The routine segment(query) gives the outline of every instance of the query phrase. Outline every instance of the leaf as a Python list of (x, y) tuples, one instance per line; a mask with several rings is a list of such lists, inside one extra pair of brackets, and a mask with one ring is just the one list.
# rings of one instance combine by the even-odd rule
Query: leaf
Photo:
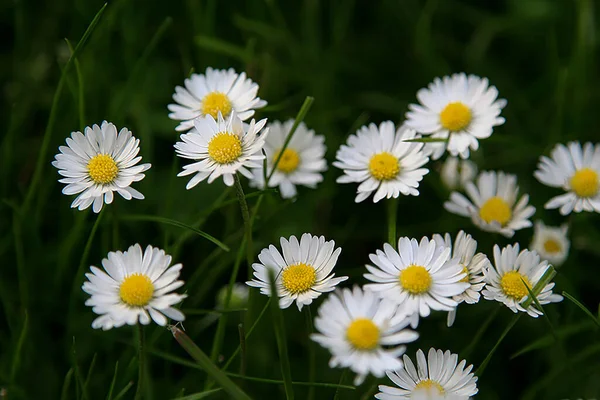
[(409, 139), (403, 140), (403, 142), (407, 142), (428, 143), (447, 143), (449, 139), (439, 138), (416, 138), (414, 139)]
[(185, 396), (175, 398), (172, 400), (197, 400), (205, 398), (211, 395), (219, 392), (222, 391), (222, 388), (218, 388), (216, 389), (200, 392), (193, 394)]
[(581, 303), (571, 295), (563, 290), (562, 295), (565, 297), (575, 304), (578, 307), (587, 315), (592, 319), (597, 326), (600, 326), (600, 321)]

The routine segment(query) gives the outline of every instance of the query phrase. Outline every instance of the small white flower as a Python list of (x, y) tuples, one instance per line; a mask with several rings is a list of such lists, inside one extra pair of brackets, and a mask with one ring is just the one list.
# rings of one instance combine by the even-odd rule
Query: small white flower
[(100, 316), (91, 324), (94, 329), (101, 328), (105, 330), (126, 325), (134, 325), (138, 323), (145, 325), (149, 324), (152, 318), (158, 325), (166, 326), (168, 317), (176, 321), (183, 321), (185, 317), (180, 311), (172, 307), (188, 296), (170, 292), (184, 285), (184, 281), (178, 280), (182, 264), (171, 265), (171, 256), (165, 254), (164, 250), (148, 246), (143, 253), (140, 244), (132, 245), (127, 251), (109, 252), (107, 258), (102, 260), (103, 270), (91, 265), (91, 273), (86, 273), (87, 280), (83, 285), (82, 290), (91, 295), (85, 304), (92, 307), (94, 312)]
[(193, 119), (210, 115), (216, 120), (219, 112), (226, 118), (234, 111), (243, 122), (252, 117), (257, 109), (265, 106), (267, 102), (257, 97), (259, 86), (250, 79), (246, 78), (245, 71), (238, 75), (233, 69), (223, 70), (218, 70), (208, 67), (205, 74), (193, 74), (183, 82), (186, 87), (176, 86), (173, 99), (177, 104), (167, 105), (170, 111), (169, 118), (183, 121), (176, 127), (176, 131), (186, 131), (194, 127)]
[(534, 250), (544, 259), (555, 266), (560, 266), (566, 259), (569, 252), (570, 242), (567, 236), (568, 226), (565, 224), (559, 227), (553, 227), (547, 226), (541, 221), (536, 221), (534, 228), (534, 235), (530, 248)]
[(189, 189), (208, 178), (209, 184), (222, 175), (224, 183), (228, 186), (232, 186), (234, 182), (234, 174), (238, 172), (250, 179), (253, 175), (247, 168), (258, 168), (265, 156), (261, 153), (268, 132), (268, 128), (263, 129), (266, 123), (266, 118), (256, 122), (253, 118), (249, 125), (243, 123), (234, 112), (225, 121), (219, 113), (217, 121), (211, 115), (194, 120), (195, 128), (189, 132), (181, 135), (182, 140), (174, 145), (178, 156), (198, 161), (185, 166), (178, 176), (184, 176), (195, 174), (185, 187)]
[(366, 268), (370, 273), (364, 274), (365, 278), (375, 283), (365, 285), (365, 289), (376, 292), (382, 297), (390, 300), (399, 306), (399, 311), (407, 316), (412, 316), (411, 325), (415, 328), (418, 321), (417, 314), (423, 317), (429, 316), (431, 310), (451, 311), (458, 303), (453, 298), (466, 290), (470, 285), (462, 280), (467, 276), (459, 262), (459, 258), (451, 258), (451, 249), (425, 237), (421, 239), (420, 243), (415, 239), (403, 237), (398, 240), (399, 253), (389, 244), (384, 244), (383, 251), (377, 249), (376, 254), (370, 254), (369, 257), (374, 266), (366, 264)]
[(334, 277), (333, 269), (341, 252), (341, 248), (336, 248), (333, 240), (327, 242), (323, 236), (317, 237), (305, 232), (299, 242), (295, 236), (290, 236), (289, 241), (282, 237), (280, 241), (283, 257), (276, 247), (272, 245), (262, 250), (258, 257), (261, 263), (253, 263), (254, 279), (245, 283), (248, 285), (260, 288), (261, 293), (270, 296), (271, 294), (269, 270), (273, 271), (275, 275), (280, 308), (288, 308), (295, 300), (299, 311), (304, 305), (308, 305), (323, 293), (333, 291), (339, 283), (345, 281), (348, 277)]
[(463, 158), (469, 158), (469, 148), (476, 151), (479, 147), (478, 139), (484, 139), (490, 137), (493, 131), (493, 127), (503, 124), (506, 120), (499, 115), (507, 102), (503, 99), (497, 99), (498, 91), (495, 86), (489, 86), (488, 78), (481, 78), (477, 76), (462, 73), (435, 79), (428, 87), (420, 89), (417, 94), (420, 105), (413, 104), (409, 105), (410, 111), (406, 113), (406, 124), (423, 135), (429, 135), (433, 138), (449, 139), (449, 143), (428, 143), (426, 147), (432, 153), (432, 159), (439, 159), (447, 148), (451, 155), (455, 156), (459, 155)]
[(239, 283), (235, 283), (232, 289), (230, 301), (228, 307), (225, 306), (225, 303), (228, 289), (228, 285), (223, 286), (217, 293), (217, 308), (220, 309), (230, 308), (232, 309), (243, 308), (247, 306), (249, 294), (249, 288), (245, 284)]
[(542, 156), (538, 165), (538, 170), (533, 174), (540, 182), (548, 186), (562, 188), (566, 193), (553, 198), (544, 205), (546, 209), (558, 209), (562, 215), (568, 215), (573, 211), (577, 213), (584, 211), (600, 213), (600, 145), (594, 145), (588, 142), (582, 147), (579, 142), (571, 142), (566, 146), (558, 143), (552, 151), (551, 158)]
[(382, 400), (411, 399), (432, 400), (436, 399), (455, 400), (465, 400), (478, 393), (477, 382), (477, 377), (471, 372), (473, 365), (466, 366), (465, 359), (458, 363), (458, 355), (447, 351), (438, 350), (431, 348), (426, 359), (423, 350), (418, 350), (416, 355), (417, 361), (417, 368), (406, 354), (403, 356), (404, 362), (404, 369), (400, 369), (393, 372), (387, 372), (387, 376), (397, 387), (392, 387), (384, 385), (379, 385), (380, 393), (376, 394), (375, 398)]
[(399, 127), (396, 131), (395, 125), (390, 121), (380, 123), (379, 129), (374, 123), (361, 127), (356, 134), (349, 137), (346, 145), (342, 145), (337, 152), (334, 166), (343, 170), (344, 174), (337, 179), (337, 183), (360, 183), (357, 190), (356, 203), (361, 202), (374, 193), (374, 203), (384, 198), (397, 198), (400, 194), (418, 196), (418, 186), (423, 177), (429, 170), (421, 167), (428, 162), (428, 158), (423, 151), (423, 143), (410, 142), (406, 141), (417, 137), (415, 131), (404, 126)]
[(498, 232), (507, 237), (512, 237), (515, 231), (532, 226), (530, 218), (535, 212), (535, 207), (528, 205), (529, 196), (524, 194), (517, 203), (518, 189), (515, 175), (492, 171), (484, 171), (477, 177), (477, 184), (469, 181), (464, 188), (470, 200), (458, 192), (452, 192), (449, 201), (445, 202), (444, 208), (453, 213), (471, 218), (472, 222), (482, 230), (492, 232)]
[[(314, 130), (309, 130), (304, 123), (300, 123), (294, 135), (282, 155), (279, 163), (269, 182), (269, 187), (278, 187), (283, 198), (291, 198), (297, 195), (296, 185), (301, 185), (313, 188), (323, 180), (322, 172), (328, 168), (324, 157), (326, 149), (324, 142), (324, 136), (315, 134)], [(274, 164), (279, 156), (285, 140), (293, 125), (295, 120), (289, 120), (284, 123), (277, 121), (268, 124), (269, 134), (266, 140), (264, 148), (267, 156), (267, 171), (271, 173)], [(262, 166), (253, 170), (254, 176), (250, 183), (252, 187), (264, 188), (264, 171)]]
[[(490, 264), (484, 270), (486, 285), (482, 293), (487, 300), (495, 300), (504, 304), (514, 312), (526, 312), (533, 317), (537, 317), (543, 313), (536, 308), (534, 302), (525, 310), (521, 304), (528, 295), (528, 288), (532, 290), (550, 266), (547, 261), (541, 261), (537, 252), (525, 249), (519, 253), (519, 243), (513, 245), (509, 245), (501, 250), (498, 245), (494, 245), (494, 267)], [(549, 283), (535, 296), (541, 305), (562, 301), (563, 297), (552, 293), (553, 283)]]
[(59, 146), (59, 152), (52, 164), (63, 178), (58, 181), (67, 184), (63, 189), (63, 194), (70, 195), (80, 193), (70, 206), (84, 211), (92, 204), (94, 213), (99, 213), (104, 203), (108, 204), (112, 203), (114, 196), (113, 191), (118, 193), (127, 200), (134, 198), (139, 199), (144, 199), (143, 194), (129, 186), (134, 182), (140, 181), (146, 176), (142, 173), (151, 167), (150, 163), (137, 165), (142, 159), (137, 156), (139, 152), (139, 142), (127, 128), (122, 128), (118, 134), (114, 124), (104, 121), (101, 126), (95, 125), (85, 128), (85, 135), (78, 131), (71, 134), (71, 138), (66, 139), (67, 146)]
[(474, 180), (477, 174), (477, 165), (473, 162), (469, 160), (462, 160), (456, 157), (448, 156), (442, 166), (440, 173), (442, 182), (449, 190), (461, 190), (466, 184), (466, 183)]
[(311, 339), (328, 349), (332, 354), (329, 364), (331, 368), (340, 366), (344, 368), (349, 368), (357, 374), (353, 384), (360, 385), (369, 373), (379, 378), (383, 377), (385, 372), (402, 368), (403, 364), (399, 358), (407, 349), (403, 344), (415, 341), (419, 335), (412, 330), (404, 329), (408, 323), (406, 319), (396, 313), (396, 306), (387, 300), (381, 299), (372, 292), (362, 290), (356, 286), (352, 290), (345, 288), (329, 295), (319, 308), (318, 315), (315, 320), (315, 328), (319, 333), (311, 335)]

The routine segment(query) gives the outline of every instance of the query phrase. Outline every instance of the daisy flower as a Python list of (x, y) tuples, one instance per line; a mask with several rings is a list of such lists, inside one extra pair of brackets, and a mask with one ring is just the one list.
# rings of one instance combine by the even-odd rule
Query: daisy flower
[(594, 145), (588, 142), (582, 147), (579, 142), (570, 142), (567, 146), (559, 144), (551, 151), (551, 158), (542, 156), (538, 165), (538, 170), (533, 174), (540, 182), (548, 186), (562, 188), (566, 193), (553, 198), (544, 205), (546, 209), (558, 209), (562, 215), (568, 215), (573, 211), (577, 213), (584, 211), (600, 213), (600, 145)]
[(127, 128), (123, 128), (117, 133), (117, 129), (114, 124), (104, 121), (101, 126), (95, 125), (85, 128), (85, 135), (78, 131), (72, 133), (70, 138), (65, 139), (67, 146), (59, 146), (59, 152), (52, 164), (63, 178), (58, 182), (66, 184), (62, 192), (67, 195), (80, 193), (70, 206), (73, 208), (86, 209), (92, 204), (94, 213), (100, 213), (104, 203), (109, 204), (113, 202), (115, 191), (128, 201), (133, 198), (144, 199), (143, 194), (129, 186), (134, 182), (141, 181), (145, 176), (144, 172), (152, 166), (148, 163), (137, 165), (142, 159), (137, 156), (139, 152), (139, 142)]
[[(315, 134), (313, 130), (308, 129), (304, 123), (300, 123), (294, 135), (282, 155), (279, 163), (269, 182), (269, 187), (278, 187), (283, 198), (291, 198), (297, 195), (296, 185), (301, 185), (313, 188), (323, 180), (322, 172), (328, 168), (324, 157), (326, 149), (324, 142), (324, 136)], [(294, 123), (293, 118), (283, 123), (275, 121), (268, 125), (269, 135), (266, 140), (264, 149), (267, 156), (267, 171), (271, 173), (274, 164), (281, 152), (284, 142)], [(264, 188), (264, 171), (262, 166), (253, 170), (254, 176), (250, 182), (250, 186)]]
[(528, 205), (529, 196), (524, 194), (517, 203), (518, 189), (515, 175), (492, 171), (484, 171), (477, 177), (477, 184), (469, 181), (464, 188), (470, 200), (458, 192), (452, 192), (449, 201), (445, 202), (444, 208), (453, 213), (471, 218), (472, 222), (482, 230), (492, 232), (497, 232), (507, 237), (512, 237), (515, 231), (532, 226), (530, 218), (535, 212), (535, 207)]
[(429, 170), (421, 167), (427, 163), (429, 159), (423, 151), (423, 143), (411, 142), (406, 141), (417, 137), (416, 132), (403, 125), (396, 130), (393, 121), (382, 122), (379, 127), (372, 123), (359, 129), (356, 134), (349, 137), (346, 145), (342, 145), (337, 152), (334, 166), (344, 171), (344, 175), (337, 179), (337, 183), (360, 183), (357, 190), (356, 203), (361, 202), (374, 193), (374, 203), (384, 198), (397, 198), (400, 194), (418, 196), (419, 192), (417, 188), (423, 177)]
[(256, 109), (263, 107), (268, 103), (257, 96), (259, 86), (246, 76), (245, 72), (238, 74), (233, 69), (225, 70), (218, 70), (208, 67), (205, 74), (193, 74), (183, 82), (185, 87), (176, 86), (173, 99), (177, 104), (167, 105), (170, 111), (169, 118), (182, 121), (176, 128), (177, 131), (186, 131), (194, 127), (194, 118), (210, 115), (216, 120), (220, 112), (226, 118), (234, 111), (243, 122), (254, 115)]
[(471, 372), (473, 365), (466, 366), (466, 360), (458, 361), (458, 355), (448, 351), (437, 350), (431, 347), (426, 358), (422, 349), (416, 352), (417, 368), (406, 354), (402, 357), (404, 361), (404, 369), (399, 369), (393, 372), (387, 372), (387, 376), (398, 387), (392, 387), (384, 385), (379, 386), (380, 393), (376, 394), (375, 398), (382, 400), (411, 399), (440, 399), (465, 400), (478, 393), (477, 382), (477, 377)]
[(466, 160), (462, 160), (456, 157), (451, 157), (447, 157), (441, 168), (440, 174), (442, 182), (449, 190), (458, 190), (463, 189), (467, 182), (470, 182), (474, 180), (477, 174), (477, 165), (473, 162), (467, 159)]
[[(519, 243), (509, 245), (501, 250), (498, 245), (494, 245), (494, 267), (490, 264), (484, 270), (486, 285), (482, 293), (487, 300), (495, 300), (504, 304), (514, 312), (526, 312), (533, 317), (537, 317), (543, 313), (534, 307), (534, 302), (525, 310), (521, 304), (528, 295), (528, 289), (532, 290), (549, 267), (548, 261), (541, 261), (537, 252), (525, 249), (519, 253)], [(563, 297), (552, 293), (553, 283), (549, 283), (535, 296), (541, 305), (562, 301)]]
[(396, 313), (396, 306), (385, 299), (381, 299), (372, 292), (364, 291), (356, 286), (351, 290), (346, 288), (329, 295), (319, 308), (318, 315), (315, 320), (315, 327), (318, 333), (311, 335), (311, 339), (328, 349), (332, 354), (329, 364), (331, 368), (338, 367), (349, 368), (357, 374), (353, 384), (360, 385), (369, 373), (380, 378), (388, 371), (402, 368), (402, 362), (399, 358), (407, 349), (403, 344), (415, 341), (419, 335), (412, 330), (404, 329), (408, 323), (406, 319)]
[(530, 248), (534, 250), (544, 259), (555, 266), (560, 266), (566, 259), (569, 252), (570, 242), (567, 236), (568, 226), (565, 224), (559, 227), (553, 227), (547, 226), (541, 221), (536, 221), (534, 228), (534, 235)]
[(276, 277), (277, 292), (279, 297), (279, 306), (283, 309), (288, 307), (295, 301), (299, 311), (304, 305), (308, 305), (323, 293), (333, 291), (339, 283), (345, 281), (348, 277), (334, 277), (333, 269), (341, 252), (341, 248), (336, 248), (333, 240), (327, 242), (323, 236), (319, 237), (306, 233), (301, 236), (300, 243), (295, 236), (291, 236), (288, 241), (283, 236), (280, 240), (283, 256), (276, 247), (272, 245), (262, 250), (258, 257), (260, 262), (252, 264), (254, 279), (245, 283), (250, 286), (260, 288), (261, 293), (269, 296), (271, 295), (269, 270), (273, 271)]
[[(468, 304), (474, 304), (478, 302), (480, 298), (480, 292), (484, 286), (483, 268), (490, 264), (486, 255), (482, 253), (475, 254), (477, 249), (477, 242), (468, 234), (461, 230), (458, 234), (453, 245), (450, 234), (446, 233), (444, 237), (438, 234), (433, 235), (433, 240), (440, 246), (452, 248), (452, 258), (458, 258), (462, 271), (466, 275), (461, 281), (469, 284), (465, 291), (452, 297), (458, 304), (465, 302)], [(447, 324), (451, 327), (456, 317), (456, 308), (449, 312)]]
[(140, 244), (135, 244), (126, 251), (109, 252), (108, 257), (102, 260), (103, 270), (91, 265), (91, 273), (86, 273), (87, 280), (83, 285), (82, 289), (91, 296), (86, 302), (99, 317), (93, 321), (92, 327), (106, 330), (124, 325), (149, 324), (151, 320), (164, 327), (167, 323), (167, 317), (182, 322), (185, 318), (182, 312), (172, 307), (188, 296), (171, 292), (183, 285), (184, 281), (178, 280), (182, 264), (170, 266), (172, 259), (162, 250), (148, 245), (143, 253)]
[(494, 127), (503, 124), (506, 120), (499, 115), (507, 102), (503, 99), (498, 99), (498, 91), (495, 86), (489, 86), (488, 78), (481, 78), (477, 76), (461, 73), (434, 79), (426, 88), (420, 89), (417, 94), (420, 105), (413, 104), (409, 105), (409, 110), (406, 114), (406, 124), (411, 128), (424, 135), (429, 135), (433, 138), (448, 139), (448, 142), (430, 143), (426, 146), (432, 153), (432, 159), (440, 159), (446, 148), (453, 157), (459, 155), (463, 158), (469, 158), (469, 149), (476, 150), (480, 147), (478, 140), (490, 137)]
[[(451, 249), (425, 237), (421, 239), (420, 243), (415, 239), (401, 237), (398, 243), (399, 253), (389, 244), (384, 244), (383, 251), (377, 250), (375, 254), (370, 254), (369, 258), (374, 265), (365, 265), (369, 272), (363, 276), (374, 283), (366, 284), (364, 289), (376, 292), (382, 297), (390, 300), (399, 306), (399, 311), (408, 316), (417, 314), (423, 317), (429, 316), (431, 310), (451, 311), (459, 303), (452, 297), (459, 295), (469, 288), (470, 284), (463, 281), (467, 276), (459, 262), (459, 258), (451, 258)], [(416, 327), (415, 321), (411, 320), (411, 326)]]
[(184, 176), (195, 174), (185, 187), (189, 190), (207, 178), (209, 184), (222, 175), (224, 183), (228, 186), (232, 186), (234, 182), (234, 175), (237, 171), (248, 178), (252, 178), (252, 173), (247, 168), (258, 168), (265, 156), (261, 154), (269, 128), (263, 129), (266, 123), (266, 118), (257, 122), (253, 119), (249, 125), (241, 122), (236, 113), (232, 113), (226, 120), (219, 114), (216, 120), (211, 115), (194, 120), (195, 129), (180, 136), (182, 140), (174, 145), (177, 155), (183, 158), (195, 160), (196, 162), (186, 165), (177, 176)]

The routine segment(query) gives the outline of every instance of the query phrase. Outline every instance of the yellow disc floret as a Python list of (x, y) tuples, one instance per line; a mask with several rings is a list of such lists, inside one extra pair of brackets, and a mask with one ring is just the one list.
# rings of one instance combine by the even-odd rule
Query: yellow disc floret
[(119, 290), (119, 294), (122, 301), (129, 306), (136, 307), (141, 307), (147, 305), (153, 297), (154, 291), (154, 285), (148, 276), (139, 273), (135, 273), (126, 277), (121, 284)]
[(381, 181), (388, 180), (392, 179), (396, 177), (400, 171), (400, 166), (397, 158), (393, 155), (387, 152), (382, 152), (372, 156), (369, 162), (369, 170), (372, 176), (376, 179)]
[(231, 133), (223, 132), (219, 132), (211, 139), (208, 145), (208, 154), (214, 161), (220, 164), (229, 164), (237, 160), (242, 153), (242, 144), (240, 139), (238, 136)]
[(479, 213), (481, 219), (488, 223), (495, 221), (503, 226), (509, 222), (512, 216), (512, 212), (510, 207), (506, 201), (500, 197), (496, 196), (488, 199), (480, 208)]
[(201, 110), (204, 115), (211, 115), (216, 120), (220, 111), (223, 117), (227, 117), (230, 113), (232, 109), (232, 105), (229, 99), (226, 94), (219, 92), (211, 92), (205, 96), (202, 100)]
[(440, 122), (443, 127), (448, 130), (452, 132), (458, 131), (462, 130), (468, 126), (472, 118), (472, 114), (470, 109), (466, 105), (461, 102), (453, 102), (448, 104), (447, 104), (445, 108), (441, 111), (440, 116)]
[(576, 195), (583, 198), (593, 197), (597, 195), (600, 185), (598, 173), (592, 169), (588, 168), (583, 168), (578, 170), (577, 170), (570, 180), (570, 184), (571, 188)]
[(427, 292), (431, 286), (432, 280), (431, 275), (425, 267), (418, 265), (410, 265), (400, 272), (399, 279), (402, 288), (412, 294), (421, 294)]
[[(300, 162), (300, 157), (297, 151), (289, 148), (286, 148), (283, 153), (279, 162), (277, 166), (277, 169), (282, 172), (288, 174), (296, 170)], [(278, 151), (273, 158), (274, 163), (280, 155), (280, 151)]]
[(527, 276), (523, 275), (516, 271), (511, 271), (504, 274), (501, 279), (500, 285), (505, 295), (512, 298), (516, 300), (520, 300), (524, 297), (528, 295), (527, 287), (532, 288), (531, 284)]
[(284, 269), (282, 273), (282, 282), (284, 287), (293, 294), (303, 293), (309, 290), (316, 282), (316, 271), (312, 266), (302, 263), (297, 263), (299, 264), (291, 265)]
[(559, 242), (553, 239), (549, 239), (545, 241), (543, 245), (544, 249), (547, 253), (557, 253), (561, 251), (561, 246)]
[(469, 269), (468, 271), (467, 267), (463, 267), (462, 271), (461, 272), (465, 274), (467, 275), (459, 281), (461, 282), (470, 283), (470, 278)]
[(432, 389), (437, 389), (439, 395), (440, 394), (444, 394), (445, 391), (443, 387), (437, 382), (430, 379), (426, 379), (421, 381), (416, 384), (415, 389), (424, 389), (428, 391)]
[(106, 184), (110, 183), (115, 179), (118, 174), (119, 169), (117, 165), (112, 156), (105, 154), (98, 154), (90, 159), (87, 165), (88, 172), (90, 177), (95, 183), (100, 184)]
[(362, 350), (372, 350), (378, 346), (380, 334), (379, 328), (370, 319), (360, 318), (351, 322), (346, 331), (347, 340), (357, 349)]

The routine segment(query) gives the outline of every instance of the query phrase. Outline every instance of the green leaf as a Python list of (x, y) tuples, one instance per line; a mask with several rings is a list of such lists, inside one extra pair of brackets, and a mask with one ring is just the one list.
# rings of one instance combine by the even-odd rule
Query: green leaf
[(133, 385), (134, 384), (132, 380), (115, 396), (114, 400), (119, 400), (123, 398), (131, 388)]
[(21, 352), (23, 348), (27, 334), (29, 326), (29, 320), (27, 311), (25, 311), (23, 323), (17, 344), (15, 347), (14, 352), (11, 369), (10, 378), (11, 383), (14, 383), (21, 363)]
[(208, 36), (195, 36), (195, 43), (201, 48), (231, 57), (247, 63), (250, 59), (250, 55), (249, 51), (245, 48), (217, 38)]
[(71, 382), (73, 374), (73, 370), (74, 369), (70, 368), (65, 377), (62, 388), (61, 393), (61, 400), (67, 400), (69, 396), (69, 389), (71, 385)]
[(414, 139), (407, 139), (402, 141), (404, 142), (408, 142), (427, 143), (447, 143), (449, 139), (439, 138), (416, 138)]
[[(537, 339), (524, 347), (518, 351), (511, 355), (510, 359), (516, 358), (526, 353), (533, 351), (542, 349), (548, 347), (552, 344), (554, 339), (553, 336), (550, 334)], [(557, 329), (556, 332), (559, 338), (564, 339), (576, 334), (592, 329), (595, 325), (587, 321), (575, 325), (571, 325)]]
[(569, 299), (572, 302), (578, 307), (587, 315), (588, 315), (591, 320), (594, 321), (595, 324), (600, 327), (600, 323), (599, 319), (594, 316), (586, 307), (571, 295), (563, 290), (562, 294), (565, 298)]
[(175, 398), (172, 400), (197, 400), (205, 398), (210, 396), (211, 395), (219, 392), (222, 391), (222, 388), (218, 388), (216, 389), (210, 390), (197, 393), (185, 396)]
[(499, 338), (496, 343), (474, 374), (480, 378), (484, 371), (491, 359), (497, 349), (503, 340), (518, 321), (523, 313), (519, 313), (514, 316), (509, 323)]
[(112, 400), (112, 397), (117, 378), (118, 374), (118, 368), (119, 364), (118, 360), (115, 364), (115, 367), (113, 376), (106, 399), (108, 400)]

